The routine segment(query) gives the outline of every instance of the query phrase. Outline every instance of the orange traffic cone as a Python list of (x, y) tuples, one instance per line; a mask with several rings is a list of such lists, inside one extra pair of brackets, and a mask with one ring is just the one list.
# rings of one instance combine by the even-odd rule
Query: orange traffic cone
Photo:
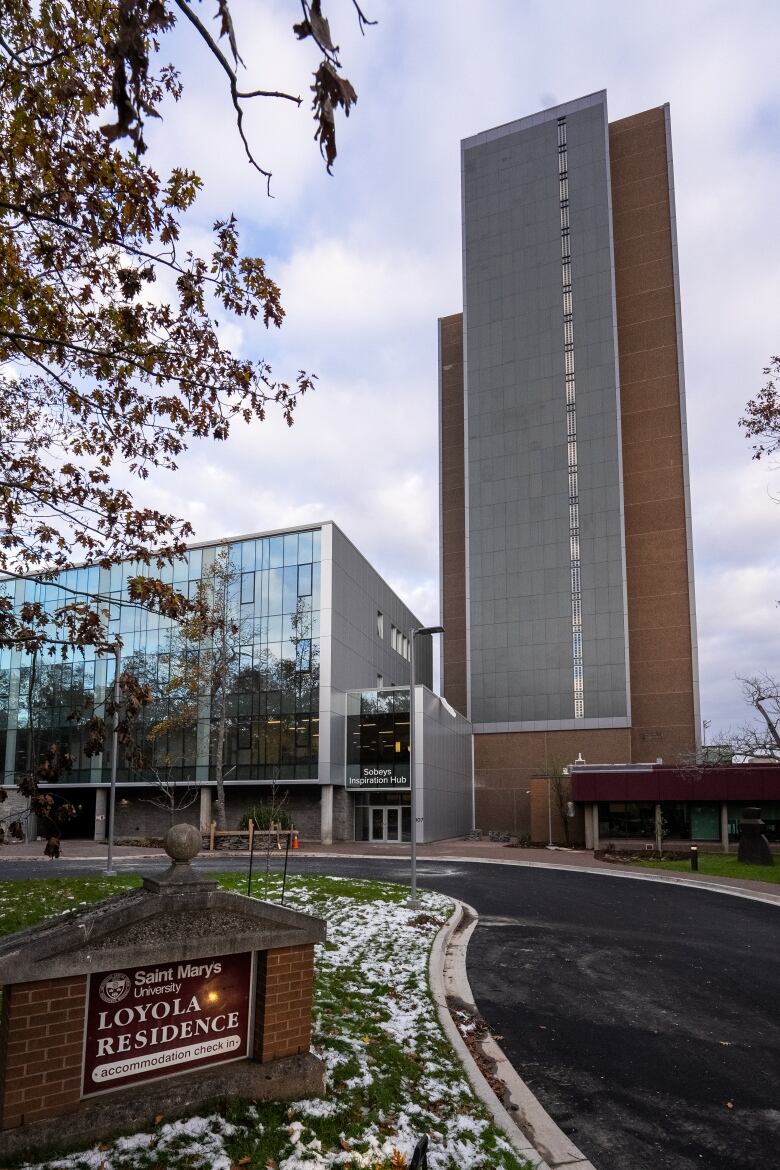
[(299, 847), (298, 836), (298, 832), (294, 830), (293, 835), (293, 850), (297, 850)]

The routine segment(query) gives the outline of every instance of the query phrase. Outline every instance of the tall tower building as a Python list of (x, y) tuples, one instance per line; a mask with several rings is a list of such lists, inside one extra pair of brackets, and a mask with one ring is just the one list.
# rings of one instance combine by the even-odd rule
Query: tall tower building
[(603, 91), (462, 141), (463, 313), (440, 319), (440, 484), (444, 695), (474, 723), (478, 825), (528, 831), (528, 780), (580, 755), (590, 762), (674, 761), (695, 749), (699, 728), (695, 614), (679, 290), (669, 110), (665, 105), (610, 124)]

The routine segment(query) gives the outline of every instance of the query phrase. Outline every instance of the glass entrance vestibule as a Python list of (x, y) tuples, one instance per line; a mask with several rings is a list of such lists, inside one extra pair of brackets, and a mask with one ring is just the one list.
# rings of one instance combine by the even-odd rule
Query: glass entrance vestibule
[(410, 797), (408, 793), (399, 794), (386, 792), (374, 792), (355, 795), (355, 840), (371, 842), (411, 842), (411, 816)]

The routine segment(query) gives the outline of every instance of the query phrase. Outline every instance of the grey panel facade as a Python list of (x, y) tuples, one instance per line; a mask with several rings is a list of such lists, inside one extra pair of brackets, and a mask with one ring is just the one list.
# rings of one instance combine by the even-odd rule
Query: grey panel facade
[[(322, 586), (319, 781), (344, 785), (346, 691), (352, 689), (376, 689), (380, 676), (385, 686), (409, 684), (409, 661), (391, 646), (391, 632), (393, 625), (408, 637), (410, 629), (423, 624), (403, 603), (340, 529), (333, 522), (322, 525)], [(432, 686), (432, 650), (429, 639), (417, 639), (416, 660), (418, 681)], [(382, 616), (382, 634), (378, 625), (378, 614)]]
[(415, 712), (416, 726), (415, 771), (418, 799), (418, 841), (432, 841), (464, 835), (473, 828), (473, 762), (471, 724), (447, 703), (424, 686), (415, 688)]
[[(629, 717), (624, 546), (617, 360), (606, 99), (601, 93), (466, 140), (462, 145), (463, 199), (464, 330), (466, 387), (467, 601), (470, 717), (475, 724), (545, 727), (626, 725)], [(582, 711), (575, 713), (573, 630), (573, 562), (570, 507), (571, 411), (567, 414), (558, 119), (566, 118), (574, 350), (582, 624)]]

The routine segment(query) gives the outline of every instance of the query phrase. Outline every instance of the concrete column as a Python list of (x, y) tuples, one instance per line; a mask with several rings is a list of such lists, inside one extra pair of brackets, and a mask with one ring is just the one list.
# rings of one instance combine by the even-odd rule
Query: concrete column
[(594, 851), (600, 849), (599, 830), (599, 825), (598, 804), (594, 801), (591, 807), (593, 847)]
[(94, 840), (97, 842), (105, 842), (107, 838), (108, 794), (107, 788), (97, 788), (95, 795), (95, 809)]
[(721, 847), (724, 853), (729, 853), (728, 825), (728, 806), (726, 802), (722, 802), (720, 811)]
[(333, 805), (334, 789), (333, 785), (321, 785), (321, 844), (333, 844)]
[(200, 787), (200, 829), (202, 833), (209, 833), (212, 819), (212, 789), (206, 785)]

